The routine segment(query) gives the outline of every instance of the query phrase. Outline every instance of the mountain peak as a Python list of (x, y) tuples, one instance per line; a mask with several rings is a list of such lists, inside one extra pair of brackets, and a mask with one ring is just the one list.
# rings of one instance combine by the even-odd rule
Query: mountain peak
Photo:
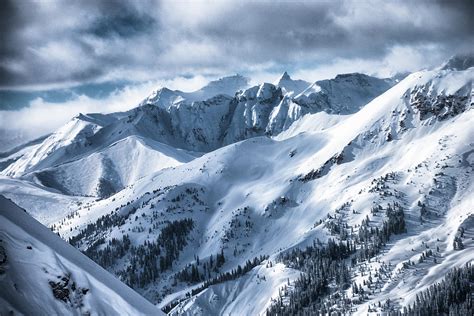
[(469, 53), (471, 54), (460, 54), (452, 56), (452, 57), (445, 62), (441, 68), (443, 70), (451, 69), (452, 70), (465, 70), (469, 68), (474, 66), (474, 53)]
[(288, 75), (287, 71), (285, 71), (280, 78), (279, 81), (286, 80), (291, 80), (291, 78), (289, 74)]
[(249, 86), (250, 79), (239, 74), (234, 74), (236, 75), (227, 76), (210, 82), (199, 90), (195, 92), (196, 96), (203, 97), (210, 97), (219, 94), (224, 94), (232, 96), (236, 92)]
[(205, 89), (210, 87), (213, 88), (225, 88), (231, 86), (236, 88), (240, 87), (244, 87), (248, 86), (250, 79), (239, 74), (234, 74), (236, 75), (227, 76), (211, 81), (204, 87), (201, 89)]
[(286, 70), (281, 76), (274, 84), (276, 86), (282, 88), (284, 94), (291, 93), (289, 94), (296, 95), (300, 93), (306, 89), (310, 84), (310, 83), (303, 80), (296, 79), (292, 79)]

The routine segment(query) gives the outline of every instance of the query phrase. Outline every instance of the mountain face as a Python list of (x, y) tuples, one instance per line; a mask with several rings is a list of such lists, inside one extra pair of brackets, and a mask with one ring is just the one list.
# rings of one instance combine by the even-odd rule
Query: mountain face
[(42, 315), (65, 314), (72, 315), (99, 314), (148, 315), (158, 315), (162, 313), (154, 306), (89, 259), (32, 218), (16, 205), (0, 195), (0, 314), (5, 315), (9, 314)]
[[(357, 74), (342, 75), (306, 86), (285, 74), (274, 84), (267, 83), (228, 94), (211, 95), (204, 101), (187, 99), (181, 92), (162, 89), (135, 109), (125, 113), (80, 116), (6, 168), (0, 182), (0, 191), (39, 218), (83, 253), (171, 315), (288, 314), (330, 312), (358, 314), (395, 312), (410, 308), (419, 311), (425, 301), (436, 298), (427, 289), (447, 276), (444, 284), (464, 284), (449, 297), (452, 286), (443, 286), (443, 294), (445, 307), (467, 315), (471, 309), (465, 295), (470, 295), (473, 271), (468, 264), (474, 260), (473, 180), (474, 164), (474, 109), (472, 86), (474, 68), (443, 67), (435, 70), (414, 73), (397, 83)], [(87, 189), (100, 187), (94, 179), (107, 178), (112, 185), (125, 176), (129, 177), (100, 198), (78, 196), (77, 183), (94, 184)], [(144, 160), (125, 154), (143, 152), (132, 144), (141, 141), (150, 149)], [(106, 157), (112, 167), (94, 175), (100, 160)], [(176, 162), (163, 168), (153, 162), (161, 161), (164, 155)], [(45, 209), (50, 209), (56, 219), (46, 221)], [(89, 164), (87, 175), (77, 170)], [(6, 177), (18, 172), (19, 178)]]
[[(121, 190), (149, 172), (175, 166), (191, 160), (203, 152), (208, 152), (229, 144), (253, 137), (265, 135), (276, 135), (285, 130), (294, 122), (306, 114), (324, 111), (330, 113), (353, 113), (366, 103), (390, 87), (389, 81), (358, 74), (350, 74), (311, 84), (301, 80), (292, 80), (286, 72), (275, 85), (266, 83), (243, 90), (238, 89), (248, 86), (248, 79), (238, 75), (211, 82), (200, 90), (190, 93), (162, 88), (144, 100), (139, 107), (124, 113), (79, 115), (43, 141), (20, 152), (13, 153), (3, 159), (5, 167), (1, 174), (11, 177), (21, 177), (69, 195), (83, 195), (103, 198)], [(127, 165), (131, 159), (145, 161), (132, 166)], [(87, 176), (81, 176), (87, 170)]]
[(357, 73), (337, 75), (334, 79), (318, 81), (309, 87), (296, 97), (296, 103), (305, 104), (310, 107), (314, 108), (312, 113), (320, 111), (325, 111), (332, 114), (351, 114), (356, 112), (364, 105), (377, 96), (383, 93), (394, 83), (389, 79), (384, 80)]
[(295, 80), (291, 78), (289, 74), (285, 71), (282, 75), (274, 84), (276, 86), (282, 89), (283, 94), (288, 94), (290, 97), (291, 95), (295, 96), (299, 94), (309, 87), (311, 85), (309, 82), (302, 80)]
[(466, 70), (471, 67), (474, 67), (474, 55), (471, 55), (468, 54), (464, 55), (456, 55), (449, 59), (441, 68), (443, 70)]

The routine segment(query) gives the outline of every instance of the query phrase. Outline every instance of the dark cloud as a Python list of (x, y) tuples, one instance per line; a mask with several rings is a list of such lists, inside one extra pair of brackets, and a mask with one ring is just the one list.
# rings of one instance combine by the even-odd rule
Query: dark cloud
[(127, 38), (144, 34), (150, 34), (157, 26), (155, 18), (150, 15), (153, 11), (148, 11), (148, 7), (153, 7), (156, 11), (160, 5), (158, 1), (135, 0), (137, 1), (111, 0), (102, 0), (98, 1), (89, 2), (88, 10), (94, 14), (95, 18), (90, 24), (85, 26), (85, 31), (101, 38), (120, 37)]
[[(320, 60), (333, 56), (344, 58), (359, 57), (381, 57), (395, 45), (435, 44), (455, 47), (472, 38), (473, 20), (472, 1), (443, 1), (436, 3), (427, 1), (407, 2), (388, 2), (388, 5), (367, 1), (344, 2), (334, 1), (313, 3), (295, 2), (285, 2), (275, 5), (267, 2), (259, 3), (249, 6), (244, 4), (233, 8), (229, 14), (205, 20), (193, 30), (194, 35), (204, 34), (217, 43), (223, 43), (228, 52), (241, 53), (247, 58), (270, 59), (278, 58), (279, 62), (307, 55), (313, 55)], [(239, 47), (251, 48), (247, 51), (238, 49)]]
[(148, 16), (137, 16), (132, 14), (124, 13), (117, 16), (110, 17), (106, 17), (95, 22), (93, 24), (87, 31), (96, 36), (103, 38), (107, 38), (115, 36), (125, 38), (136, 36), (150, 31), (154, 23), (154, 19)]
[(474, 1), (319, 1), (315, 2), (293, 1), (193, 2), (138, 0), (134, 1), (116, 0), (86, 1), (73, 2), (57, 1), (0, 1), (0, 87), (78, 83), (119, 79), (136, 80), (191, 74), (225, 73), (256, 69), (316, 67), (341, 59), (348, 60), (380, 61), (394, 54), (394, 50), (402, 48), (423, 54), (430, 52), (424, 60), (427, 65), (416, 65), (413, 61), (412, 66), (426, 67), (457, 52), (472, 50), (474, 22)]
[(16, 1), (2, 1), (0, 31), (2, 43), (0, 47), (0, 87), (9, 87), (28, 85), (40, 85), (90, 82), (104, 77), (116, 68), (120, 68), (122, 64), (132, 67), (141, 67), (140, 63), (133, 59), (133, 43), (127, 43), (132, 38), (143, 38), (149, 36), (156, 28), (155, 19), (142, 9), (148, 7), (159, 7), (158, 3), (144, 0), (135, 2), (114, 0), (72, 2), (48, 1), (44, 2)]
[(15, 73), (11, 72), (5, 67), (4, 62), (17, 56), (18, 52), (18, 47), (14, 44), (18, 43), (15, 38), (15, 30), (20, 27), (23, 22), (23, 18), (17, 8), (12, 1), (7, 0), (5, 1), (0, 1), (0, 43), (2, 43), (0, 46), (0, 84), (7, 83), (15, 77)]
[(345, 8), (337, 2), (319, 3), (313, 4), (301, 2), (292, 3), (288, 2), (273, 5), (267, 2), (260, 2), (250, 6), (242, 4), (232, 9), (228, 14), (203, 21), (194, 31), (193, 35), (197, 37), (203, 34), (216, 43), (225, 43), (228, 53), (232, 52), (244, 55), (251, 55), (255, 58), (262, 60), (275, 57), (281, 61), (295, 53), (318, 50), (323, 51), (328, 48), (341, 47), (348, 39), (349, 34), (340, 26), (336, 24), (333, 18), (336, 14), (344, 14)]
[(0, 55), (3, 58), (8, 57), (12, 57), (15, 50), (13, 49), (12, 45), (4, 45), (13, 41), (12, 35), (13, 36), (15, 28), (18, 27), (19, 22), (20, 18), (17, 10), (11, 1), (0, 1), (0, 41), (6, 44), (0, 45)]

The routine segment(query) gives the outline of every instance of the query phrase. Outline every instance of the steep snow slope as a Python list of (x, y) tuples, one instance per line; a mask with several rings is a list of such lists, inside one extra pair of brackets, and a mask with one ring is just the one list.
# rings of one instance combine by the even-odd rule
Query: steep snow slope
[(2, 195), (14, 201), (18, 205), (24, 209), (34, 218), (43, 224), (47, 226), (75, 213), (78, 207), (85, 203), (96, 200), (90, 197), (82, 197), (70, 196), (62, 194), (56, 190), (45, 187), (28, 181), (0, 176), (0, 191)]
[(92, 145), (88, 142), (88, 138), (105, 126), (116, 120), (116, 117), (112, 115), (92, 114), (85, 115), (79, 114), (64, 126), (46, 138), (40, 145), (36, 146), (26, 153), (15, 162), (2, 171), (2, 175), (13, 176), (17, 176), (35, 169), (37, 170), (45, 167), (49, 167), (62, 162), (82, 153), (87, 150), (87, 146)]
[(12, 202), (0, 195), (0, 314), (46, 315), (61, 314), (79, 315), (88, 314), (97, 315), (110, 314), (133, 315), (157, 315), (161, 312), (151, 304), (71, 246), (66, 243), (42, 225), (34, 220)]
[(280, 263), (273, 266), (260, 266), (238, 279), (227, 282), (221, 285), (209, 287), (209, 289), (198, 294), (171, 311), (168, 315), (215, 315), (217, 310), (219, 315), (258, 315), (266, 308), (270, 306), (270, 297), (277, 297), (281, 288), (298, 278), (299, 271), (287, 268)]
[(0, 171), (4, 170), (7, 167), (11, 164), (18, 160), (22, 156), (26, 153), (32, 150), (37, 145), (44, 141), (49, 135), (46, 135), (39, 138), (20, 145), (6, 152), (0, 153)]
[(39, 183), (47, 187), (56, 189), (64, 194), (100, 197), (106, 197), (135, 182), (142, 177), (154, 171), (176, 166), (190, 161), (195, 158), (195, 154), (181, 150), (150, 140), (135, 136), (129, 136), (105, 148), (80, 159), (26, 175), (22, 177)]
[[(367, 311), (380, 300), (390, 296), (395, 309), (412, 302), (415, 293), (443, 276), (437, 273), (474, 259), (470, 237), (473, 233), (472, 209), (473, 136), (472, 83), (474, 72), (473, 68), (461, 71), (443, 70), (414, 73), (354, 114), (336, 117), (320, 113), (308, 116), (274, 139), (259, 137), (232, 144), (176, 167), (163, 170), (143, 178), (110, 198), (82, 205), (75, 215), (56, 223), (55, 229), (99, 262), (105, 253), (113, 252), (118, 259), (101, 263), (154, 302), (162, 301), (162, 306), (173, 300), (183, 300), (173, 311), (212, 313), (263, 314), (277, 293), (273, 291), (260, 291), (257, 283), (278, 285), (294, 280), (294, 271), (290, 269), (269, 270), (265, 267), (276, 264), (279, 253), (312, 244), (316, 237), (324, 244), (329, 238), (342, 238), (341, 223), (345, 225), (343, 231), (357, 234), (364, 220), (370, 218), (370, 226), (379, 227), (386, 218), (383, 212), (373, 214), (371, 210), (375, 204), (385, 210), (396, 201), (405, 214), (407, 233), (393, 236), (375, 260), (360, 262), (352, 269), (352, 279), (360, 285), (385, 262), (385, 278), (371, 288), (367, 287), (368, 297), (352, 307), (359, 312)], [(267, 84), (247, 91), (248, 96), (264, 100), (274, 94), (272, 85)], [(413, 267), (404, 267), (407, 261), (415, 262), (428, 248), (435, 249), (436, 264), (431, 258)], [(233, 271), (256, 257), (256, 263), (248, 265), (250, 271), (219, 279), (220, 273)], [(460, 227), (464, 229), (464, 249), (453, 249), (453, 242)], [(171, 254), (160, 240), (182, 240)], [(244, 306), (231, 302), (247, 302), (258, 295), (259, 300)], [(224, 254), (225, 262), (215, 263), (217, 254)], [(140, 261), (142, 252), (156, 254)], [(198, 290), (206, 279), (215, 281)], [(193, 289), (193, 296), (186, 298), (185, 293)], [(126, 251), (129, 244), (134, 246), (134, 252)], [(199, 272), (192, 277), (193, 266)], [(154, 263), (158, 268), (149, 272)], [(351, 289), (345, 292), (351, 297)]]

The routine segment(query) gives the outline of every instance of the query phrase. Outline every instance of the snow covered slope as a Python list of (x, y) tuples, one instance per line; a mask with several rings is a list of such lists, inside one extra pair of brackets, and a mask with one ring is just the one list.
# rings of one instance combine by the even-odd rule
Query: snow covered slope
[[(223, 163), (223, 173), (234, 172), (223, 179), (237, 179), (224, 190), (218, 201), (223, 201), (222, 212), (216, 211), (216, 224), (207, 229), (221, 237), (219, 244), (227, 250), (243, 245), (244, 252), (275, 254), (283, 250), (306, 245), (316, 237), (323, 242), (329, 238), (352, 239), (346, 235), (357, 234), (364, 220), (368, 218), (372, 227), (380, 227), (386, 215), (372, 212), (373, 206), (380, 206), (383, 211), (395, 203), (402, 205), (408, 232), (390, 238), (390, 242), (370, 261), (361, 261), (352, 269), (352, 281), (365, 288), (366, 297), (346, 290), (347, 297), (355, 297), (350, 308), (356, 314), (382, 311), (377, 302), (390, 299), (392, 310), (414, 303), (416, 294), (438, 281), (452, 268), (474, 260), (472, 236), (474, 236), (473, 207), (473, 183), (474, 161), (472, 83), (474, 72), (473, 68), (462, 71), (421, 72), (411, 75), (401, 83), (373, 101), (359, 112), (340, 121), (324, 131), (312, 131), (307, 135), (287, 135), (273, 146), (263, 141), (256, 148), (244, 150), (243, 143), (237, 151), (248, 158), (260, 150), (262, 154), (234, 168), (236, 155)], [(265, 313), (266, 304), (233, 305), (233, 301), (248, 297), (263, 297), (253, 288), (238, 290), (230, 281), (211, 286), (179, 304), (173, 311), (179, 312), (205, 314), (210, 309), (218, 313)], [(245, 230), (244, 239), (228, 210), (244, 206), (249, 207), (256, 230)], [(299, 131), (298, 125), (307, 123), (299, 120), (292, 129)], [(219, 233), (226, 226), (233, 234)], [(208, 166), (215, 160), (223, 161), (221, 155), (218, 159), (209, 158)], [(208, 167), (207, 174), (213, 174), (214, 169)], [(286, 297), (285, 292), (272, 298)], [(426, 256), (430, 248), (435, 255)], [(459, 247), (459, 237), (464, 245)], [(264, 216), (265, 222), (257, 221)], [(216, 183), (226, 182), (221, 178)], [(163, 178), (159, 174), (154, 180)], [(233, 262), (243, 262), (233, 258)]]
[(391, 79), (380, 79), (357, 73), (337, 75), (334, 79), (317, 81), (297, 96), (295, 98), (295, 102), (299, 104), (304, 104), (313, 109), (312, 114), (318, 111), (325, 111), (329, 113), (344, 114), (351, 114), (356, 112), (369, 101), (387, 90), (393, 83)]
[(58, 130), (49, 136), (40, 144), (36, 146), (22, 156), (16, 161), (3, 170), (2, 174), (9, 176), (17, 176), (35, 169), (39, 169), (52, 166), (65, 161), (76, 155), (83, 154), (91, 144), (88, 142), (88, 138), (105, 126), (116, 120), (115, 116), (98, 114), (91, 114), (87, 115), (79, 114), (69, 122)]
[(58, 191), (41, 185), (20, 179), (11, 178), (0, 175), (0, 191), (2, 195), (14, 201), (17, 205), (26, 210), (34, 218), (45, 225), (49, 225), (58, 221), (71, 214), (74, 214), (78, 208), (84, 203), (90, 202), (96, 199), (91, 197), (73, 196), (65, 195)]
[(34, 147), (44, 141), (44, 139), (48, 137), (50, 135), (46, 135), (39, 138), (20, 145), (6, 152), (0, 153), (0, 171), (4, 170), (8, 166), (16, 161), (26, 153), (33, 150)]
[(49, 315), (59, 314), (78, 315), (88, 314), (93, 315), (115, 314), (128, 315), (157, 315), (162, 314), (158, 309), (82, 254), (32, 218), (13, 203), (0, 195), (0, 314)]
[[(311, 264), (325, 261), (320, 249), (330, 249), (331, 240), (341, 241), (348, 253), (332, 251), (331, 266), (317, 271), (328, 280), (317, 296), (326, 309), (357, 314), (378, 313), (399, 310), (415, 301), (416, 294), (443, 278), (444, 273), (474, 259), (473, 181), (474, 163), (474, 108), (472, 86), (474, 67), (442, 68), (414, 73), (363, 106), (364, 95), (370, 100), (371, 90), (386, 84), (358, 74), (338, 76), (332, 81), (319, 82), (294, 97), (280, 87), (267, 83), (238, 92), (234, 97), (222, 95), (203, 102), (178, 101), (167, 107), (145, 104), (96, 132), (105, 140), (122, 133), (150, 138), (159, 134), (161, 143), (175, 141), (178, 147), (218, 144), (217, 148), (186, 163), (149, 173), (110, 197), (99, 200), (81, 198), (75, 211), (49, 225), (64, 238), (147, 298), (173, 314), (205, 315), (212, 314), (265, 314), (268, 308), (294, 308), (298, 297), (306, 297), (298, 280), (312, 270)], [(31, 201), (31, 197), (12, 192), (26, 192), (9, 184), (12, 199)], [(328, 103), (332, 110), (320, 112)]]
[[(288, 130), (275, 138), (255, 137), (220, 148), (184, 164), (150, 174), (107, 199), (85, 203), (71, 216), (55, 223), (54, 229), (146, 297), (175, 312), (211, 314), (235, 313), (254, 314), (264, 313), (276, 298), (288, 299), (298, 275), (290, 261), (282, 261), (280, 254), (311, 245), (317, 240), (324, 246), (330, 238), (351, 241), (359, 250), (364, 246), (357, 236), (368, 226), (381, 229), (392, 207), (403, 210), (406, 232), (398, 232), (369, 259), (357, 259), (351, 270), (351, 281), (365, 288), (364, 297), (345, 289), (344, 293), (354, 299), (351, 308), (361, 314), (377, 308), (378, 301), (391, 298), (393, 310), (414, 302), (414, 295), (442, 277), (440, 273), (474, 259), (470, 236), (474, 234), (472, 183), (474, 144), (472, 89), (474, 68), (463, 70), (441, 70), (420, 72), (411, 75), (352, 115), (313, 114), (295, 122)], [(262, 100), (271, 100), (278, 89), (268, 83), (242, 92), (243, 104), (253, 98), (263, 107)], [(428, 249), (433, 250), (428, 258), (417, 263)], [(274, 286), (288, 289), (275, 292)], [(368, 281), (376, 275), (378, 282)], [(457, 247), (461, 237), (463, 248)]]
[(151, 172), (185, 163), (195, 158), (198, 154), (171, 147), (148, 138), (135, 135), (126, 131), (121, 135), (120, 130), (118, 134), (98, 133), (103, 127), (116, 120), (114, 116), (107, 116), (102, 120), (97, 120), (98, 114), (86, 115), (81, 114), (75, 118), (58, 131), (49, 136), (39, 145), (32, 146), (20, 151), (16, 161), (8, 166), (2, 173), (7, 176), (22, 178), (69, 195), (104, 197), (116, 192), (147, 174)]
[(249, 79), (237, 74), (235, 75), (221, 78), (210, 82), (199, 90), (192, 92), (185, 92), (178, 90), (171, 90), (167, 88), (161, 88), (155, 91), (142, 102), (141, 105), (150, 104), (165, 108), (184, 101), (190, 102), (197, 101), (203, 101), (214, 97), (218, 95), (224, 95), (232, 97), (238, 91), (249, 87)]
[(130, 136), (116, 142), (105, 148), (82, 158), (56, 166), (27, 174), (23, 178), (39, 183), (44, 186), (55, 189), (65, 194), (100, 197), (107, 197), (114, 193), (135, 182), (142, 177), (152, 172), (163, 169), (176, 166), (190, 161), (195, 158), (194, 154), (150, 140), (135, 136)]

